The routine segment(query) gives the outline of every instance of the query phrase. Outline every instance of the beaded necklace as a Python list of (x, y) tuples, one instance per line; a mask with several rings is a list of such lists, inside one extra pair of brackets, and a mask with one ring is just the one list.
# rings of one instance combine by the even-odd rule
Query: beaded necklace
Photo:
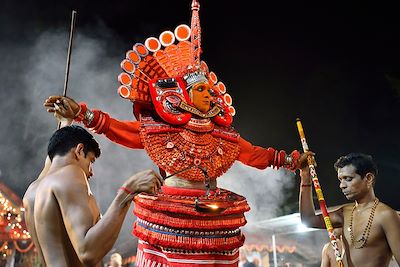
[(350, 233), (351, 242), (354, 248), (359, 249), (364, 248), (367, 243), (367, 242), (370, 232), (376, 208), (379, 202), (379, 198), (375, 198), (373, 206), (372, 206), (370, 215), (366, 226), (360, 239), (356, 240), (355, 240), (354, 236), (353, 225), (353, 216), (356, 205), (353, 206), (351, 213), (350, 224), (348, 229)]

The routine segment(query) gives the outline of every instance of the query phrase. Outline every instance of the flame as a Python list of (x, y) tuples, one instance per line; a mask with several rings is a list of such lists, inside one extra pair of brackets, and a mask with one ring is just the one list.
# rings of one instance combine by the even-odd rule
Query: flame
[(210, 208), (215, 210), (219, 208), (219, 206), (215, 204), (207, 204), (206, 206)]

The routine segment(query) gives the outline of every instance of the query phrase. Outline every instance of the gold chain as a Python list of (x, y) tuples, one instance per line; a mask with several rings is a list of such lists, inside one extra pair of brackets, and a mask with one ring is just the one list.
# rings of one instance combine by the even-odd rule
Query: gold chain
[(379, 202), (379, 198), (375, 198), (373, 206), (372, 206), (370, 215), (366, 226), (360, 239), (356, 240), (355, 240), (354, 236), (353, 225), (353, 216), (356, 205), (353, 206), (351, 213), (350, 223), (349, 228), (352, 245), (357, 249), (364, 248), (367, 243), (367, 242), (370, 232), (376, 208)]

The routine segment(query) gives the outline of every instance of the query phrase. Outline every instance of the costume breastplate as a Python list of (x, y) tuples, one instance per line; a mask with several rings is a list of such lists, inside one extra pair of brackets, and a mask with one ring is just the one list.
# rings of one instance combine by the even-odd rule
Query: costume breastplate
[(163, 122), (154, 120), (150, 115), (141, 117), (140, 137), (145, 149), (153, 161), (162, 169), (169, 173), (176, 173), (185, 169), (190, 168), (188, 170), (178, 174), (179, 177), (192, 181), (203, 181), (205, 176), (201, 169), (205, 169), (210, 179), (215, 179), (227, 171), (238, 157), (240, 151), (240, 147), (238, 143), (239, 135), (234, 129), (217, 126), (209, 119), (199, 119), (191, 118), (189, 122), (182, 126), (172, 126)]

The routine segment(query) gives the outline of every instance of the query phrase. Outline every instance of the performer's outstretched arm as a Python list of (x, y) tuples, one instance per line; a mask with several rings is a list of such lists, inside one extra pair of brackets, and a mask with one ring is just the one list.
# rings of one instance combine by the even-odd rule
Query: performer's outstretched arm
[(260, 169), (264, 169), (268, 167), (276, 167), (274, 168), (284, 167), (291, 170), (296, 170), (298, 166), (298, 160), (301, 154), (296, 150), (289, 154), (282, 150), (279, 151), (271, 147), (267, 148), (252, 145), (251, 143), (242, 138), (239, 138), (239, 143), (241, 148), (238, 160), (247, 165)]

